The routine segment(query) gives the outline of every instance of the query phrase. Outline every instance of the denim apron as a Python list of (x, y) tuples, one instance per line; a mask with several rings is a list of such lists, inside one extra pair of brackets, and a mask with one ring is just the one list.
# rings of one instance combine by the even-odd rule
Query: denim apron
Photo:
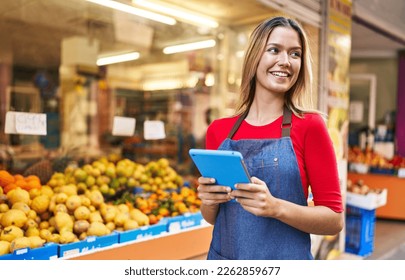
[[(271, 259), (276, 260), (312, 259), (310, 235), (273, 218), (255, 216), (242, 208), (238, 202), (230, 201), (220, 205), (213, 231), (213, 236), (207, 258), (211, 260), (246, 259), (256, 259), (260, 260)], [(219, 150), (235, 150), (242, 153), (250, 175), (265, 181), (271, 194), (275, 197), (301, 205), (308, 205), (304, 194), (298, 165), (290, 137), (291, 121), (291, 111), (285, 107), (283, 115), (282, 137), (278, 139), (260, 139), (232, 140), (233, 136), (249, 111), (240, 116), (228, 136), (220, 145)]]

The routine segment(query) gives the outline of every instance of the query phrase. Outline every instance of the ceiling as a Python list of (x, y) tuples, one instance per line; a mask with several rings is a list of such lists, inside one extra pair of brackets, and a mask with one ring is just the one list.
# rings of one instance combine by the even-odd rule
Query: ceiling
[[(100, 52), (134, 48), (133, 44), (117, 39), (115, 26), (116, 14), (107, 8), (81, 0), (1, 0), (0, 11), (0, 61), (12, 58), (13, 65), (40, 68), (57, 68), (60, 63), (61, 43), (64, 38), (77, 35), (97, 38), (100, 42)], [(240, 26), (250, 23), (255, 23), (270, 15), (275, 11), (258, 1), (250, 0), (165, 0), (164, 2), (207, 15), (218, 20), (224, 26)], [(152, 53), (154, 49), (167, 45), (175, 38), (179, 41), (191, 38), (218, 35), (219, 30), (214, 31), (180, 22), (174, 27), (144, 19), (133, 17), (132, 19), (139, 27), (146, 26), (153, 29), (152, 48), (145, 48), (143, 38), (131, 38), (139, 41), (139, 45), (134, 47), (141, 51)], [(378, 33), (372, 31), (361, 23), (353, 22), (352, 54), (377, 53), (394, 53), (399, 49), (405, 49), (405, 42), (396, 42)], [(129, 0), (123, 0), (121, 2), (129, 2)], [(128, 39), (132, 36), (128, 34)], [(139, 32), (143, 31), (142, 27)]]

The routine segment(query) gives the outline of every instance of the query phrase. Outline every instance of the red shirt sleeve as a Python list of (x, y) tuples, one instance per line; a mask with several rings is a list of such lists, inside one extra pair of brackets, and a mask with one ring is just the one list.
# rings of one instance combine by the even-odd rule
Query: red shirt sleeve
[(325, 122), (320, 115), (314, 114), (305, 115), (311, 120), (307, 122), (308, 126), (304, 140), (304, 164), (307, 175), (308, 183), (311, 187), (311, 191), (313, 195), (313, 200), (315, 205), (321, 205), (326, 206), (337, 212), (342, 212), (343, 210), (336, 157), (331, 139), (328, 132)]

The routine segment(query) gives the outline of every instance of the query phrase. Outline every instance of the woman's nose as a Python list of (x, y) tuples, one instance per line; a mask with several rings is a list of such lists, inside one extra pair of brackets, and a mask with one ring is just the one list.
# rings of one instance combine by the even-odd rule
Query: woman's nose
[(279, 58), (278, 65), (281, 66), (286, 66), (284, 67), (290, 66), (290, 62), (288, 54), (284, 52), (282, 52), (279, 54)]

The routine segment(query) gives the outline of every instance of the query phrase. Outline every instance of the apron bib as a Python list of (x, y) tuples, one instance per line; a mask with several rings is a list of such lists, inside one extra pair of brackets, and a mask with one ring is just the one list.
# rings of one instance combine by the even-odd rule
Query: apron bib
[[(238, 202), (229, 202), (220, 204), (219, 210), (213, 232), (213, 236), (207, 258), (211, 260), (244, 259), (256, 259), (293, 260), (312, 259), (310, 235), (292, 227), (276, 219), (256, 216), (243, 209)], [(250, 175), (265, 181), (270, 191), (273, 196), (300, 205), (307, 205), (307, 201), (304, 195), (299, 169), (290, 136), (291, 122), (291, 113), (290, 109), (285, 109), (283, 115), (282, 138), (278, 139), (232, 140), (233, 136), (246, 116), (247, 112), (242, 115), (235, 124), (227, 138), (221, 144), (218, 150), (234, 150), (242, 153)]]

